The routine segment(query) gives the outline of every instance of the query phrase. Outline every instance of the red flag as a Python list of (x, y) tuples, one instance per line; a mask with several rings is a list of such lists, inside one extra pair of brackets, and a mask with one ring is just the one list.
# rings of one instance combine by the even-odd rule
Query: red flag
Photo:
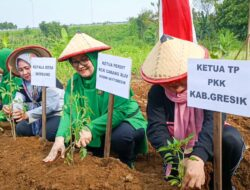
[(192, 20), (192, 14), (191, 7), (189, 1), (190, 0), (161, 0), (160, 7), (159, 23), (160, 25), (160, 38), (163, 33), (171, 36), (190, 41), (192, 41), (196, 42), (196, 38)]

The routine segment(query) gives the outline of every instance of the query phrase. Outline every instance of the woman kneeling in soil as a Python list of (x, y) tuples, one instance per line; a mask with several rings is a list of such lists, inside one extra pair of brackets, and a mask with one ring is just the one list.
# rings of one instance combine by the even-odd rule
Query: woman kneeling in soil
[[(182, 184), (184, 188), (189, 187), (195, 187), (200, 188), (205, 183), (204, 162), (213, 160), (213, 111), (204, 110), (195, 108), (187, 107), (187, 62), (188, 58), (207, 58), (208, 54), (205, 49), (193, 43), (182, 40), (165, 35), (163, 35), (161, 39), (155, 46), (143, 64), (141, 72), (143, 79), (148, 82), (153, 84), (148, 94), (147, 116), (148, 120), (147, 136), (153, 147), (157, 149), (167, 145), (167, 140), (172, 142), (174, 137), (179, 140), (184, 139), (194, 133), (194, 138), (189, 142), (188, 147), (190, 151), (186, 154), (186, 158), (184, 159), (185, 175)], [(231, 126), (225, 125), (223, 129), (222, 145), (223, 147), (222, 157), (223, 161), (223, 189), (228, 190), (232, 189), (231, 178), (240, 162), (245, 147), (242, 139), (238, 131)], [(164, 163), (164, 171), (166, 176), (173, 175), (177, 175), (177, 172), (171, 169), (177, 166)], [(167, 152), (161, 152), (163, 158)], [(194, 159), (188, 159), (191, 155)], [(224, 116), (223, 124), (225, 120), (225, 114)]]
[[(12, 116), (15, 120), (17, 124), (16, 127), (16, 134), (19, 136), (31, 136), (42, 135), (42, 128), (41, 130), (42, 122), (41, 120), (42, 116), (42, 108), (41, 104), (42, 98), (42, 87), (36, 86), (31, 85), (31, 61), (32, 57), (51, 57), (51, 54), (45, 48), (38, 46), (26, 46), (17, 49), (9, 55), (7, 62), (8, 67), (14, 75), (20, 77), (22, 80), (22, 84), (16, 94), (14, 100), (12, 104), (12, 109), (7, 105), (3, 105), (3, 111), (7, 114), (12, 114)], [(46, 115), (47, 119), (46, 124), (46, 138), (50, 141), (54, 141), (55, 137), (59, 124), (61, 116), (60, 115), (62, 110), (63, 104), (64, 90), (62, 85), (58, 80), (56, 83), (56, 88), (52, 88), (50, 87), (46, 89)]]
[[(87, 147), (95, 156), (102, 156), (104, 144), (104, 140), (106, 129), (108, 106), (108, 100), (109, 94), (100, 90), (96, 89), (96, 79), (97, 65), (98, 51), (110, 49), (110, 47), (99, 41), (98, 41), (83, 33), (77, 33), (72, 39), (60, 56), (59, 61), (69, 60), (70, 63), (77, 72), (73, 77), (73, 95), (79, 94), (80, 96), (86, 98), (76, 100), (73, 105), (70, 105), (71, 79), (68, 83), (64, 100), (66, 106), (60, 124), (55, 142), (48, 156), (43, 160), (46, 162), (53, 161), (56, 157), (59, 151), (61, 151), (61, 156), (64, 156), (65, 147), (64, 143), (68, 143), (68, 137), (70, 137), (70, 106), (72, 106), (72, 123), (74, 123), (77, 114), (85, 114), (83, 113), (76, 113), (76, 104), (82, 107), (89, 107), (91, 111), (86, 113), (86, 117), (89, 117), (91, 121), (87, 126), (88, 130), (81, 130), (78, 145), (79, 146)], [(132, 167), (137, 153), (144, 153), (147, 151), (146, 134), (145, 130), (147, 124), (142, 114), (136, 101), (131, 97), (128, 99), (115, 96), (114, 101), (114, 107), (112, 124), (111, 149), (116, 153), (117, 153), (121, 161)], [(131, 90), (131, 96), (133, 95)], [(77, 127), (73, 125), (74, 128)]]

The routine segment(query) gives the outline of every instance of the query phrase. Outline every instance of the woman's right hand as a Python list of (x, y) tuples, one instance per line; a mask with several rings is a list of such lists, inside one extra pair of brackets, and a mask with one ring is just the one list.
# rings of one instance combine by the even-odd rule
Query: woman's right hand
[(64, 141), (64, 137), (57, 137), (56, 136), (55, 141), (49, 154), (45, 159), (42, 160), (45, 162), (50, 162), (54, 161), (57, 157), (58, 153), (61, 152), (61, 158), (64, 158), (65, 148)]
[(10, 115), (11, 114), (11, 110), (10, 106), (6, 105), (4, 105), (2, 109), (3, 110), (5, 114)]
[(79, 134), (80, 134), (80, 138), (78, 142), (76, 144), (77, 147), (85, 147), (89, 144), (92, 139), (92, 135), (91, 131), (87, 128), (82, 130), (81, 130)]
[(186, 158), (184, 159), (185, 175), (183, 179), (182, 188), (183, 189), (196, 188), (201, 189), (201, 187), (203, 184), (204, 186), (205, 180), (204, 161), (200, 158), (198, 156), (192, 155), (193, 159)]

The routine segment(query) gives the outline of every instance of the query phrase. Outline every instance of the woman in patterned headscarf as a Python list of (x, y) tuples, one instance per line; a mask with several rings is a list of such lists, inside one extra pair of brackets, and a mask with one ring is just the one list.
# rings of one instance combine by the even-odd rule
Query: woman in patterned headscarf
[[(13, 74), (18, 76), (22, 79), (22, 83), (21, 88), (16, 94), (13, 102), (12, 107), (5, 105), (2, 110), (7, 114), (11, 114), (17, 123), (16, 128), (16, 134), (19, 136), (32, 136), (41, 135), (41, 128), (42, 108), (41, 104), (42, 98), (42, 88), (39, 86), (35, 86), (31, 85), (31, 61), (32, 57), (42, 57), (42, 53), (46, 53), (45, 57), (50, 57), (50, 53), (45, 49), (41, 47), (37, 47), (27, 46), (28, 47), (23, 47), (16, 50), (8, 57), (7, 63)], [(47, 117), (46, 126), (46, 136), (49, 141), (54, 141), (57, 130), (60, 120), (60, 115), (63, 105), (63, 100), (64, 92), (62, 84), (57, 80), (57, 88), (47, 88), (46, 93), (46, 113)]]

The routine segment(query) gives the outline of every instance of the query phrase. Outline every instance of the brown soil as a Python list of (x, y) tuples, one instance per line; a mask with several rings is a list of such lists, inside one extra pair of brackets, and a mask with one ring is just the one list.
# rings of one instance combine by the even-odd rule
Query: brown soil
[[(52, 144), (48, 142), (45, 146), (38, 138), (19, 138), (15, 141), (11, 138), (8, 129), (5, 132), (0, 135), (0, 189), (68, 189), (113, 190), (122, 189), (126, 190), (130, 189), (137, 190), (147, 190), (178, 189), (169, 186), (169, 184), (163, 180), (162, 171), (162, 165), (160, 156), (150, 147), (150, 152), (146, 155), (141, 155), (137, 158), (136, 165), (136, 169), (132, 170), (115, 158), (99, 158), (88, 155), (84, 160), (80, 160), (77, 153), (75, 155), (75, 161), (74, 165), (69, 166), (61, 159), (49, 164), (42, 163), (42, 159), (48, 154)], [(245, 153), (244, 158), (239, 167), (233, 180), (237, 190), (241, 189), (246, 190), (250, 189), (250, 173), (248, 170), (250, 166), (250, 152), (248, 148)], [(132, 80), (132, 87), (135, 93), (135, 98), (139, 103), (144, 115), (147, 101), (147, 92), (151, 86), (139, 79)], [(250, 142), (250, 119), (233, 116), (229, 116), (228, 121), (240, 130), (248, 146)], [(211, 170), (211, 166), (206, 166), (208, 174)], [(204, 187), (203, 189), (208, 189)]]

